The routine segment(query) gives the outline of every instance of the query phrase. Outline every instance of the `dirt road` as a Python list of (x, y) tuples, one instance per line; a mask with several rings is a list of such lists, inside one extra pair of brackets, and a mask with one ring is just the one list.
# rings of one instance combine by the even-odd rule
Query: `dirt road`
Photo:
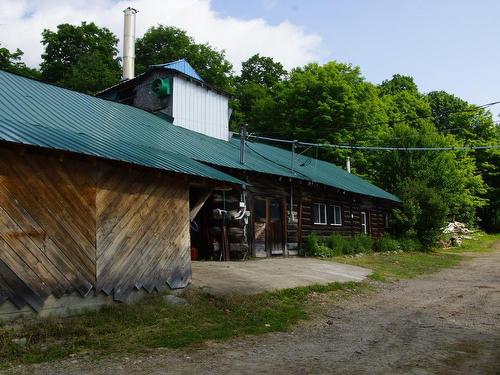
[(101, 360), (97, 362), (85, 357), (75, 357), (61, 362), (16, 368), (10, 372), (25, 374), (266, 374), (494, 374), (500, 374), (500, 243), (496, 243), (496, 253), (470, 255), (472, 259), (463, 262), (459, 267), (443, 271), (423, 278), (388, 284), (376, 293), (355, 298), (338, 306), (331, 306), (322, 317), (298, 326), (293, 332), (272, 334), (234, 339), (221, 343), (208, 343), (196, 349), (170, 350), (157, 350), (146, 355)]

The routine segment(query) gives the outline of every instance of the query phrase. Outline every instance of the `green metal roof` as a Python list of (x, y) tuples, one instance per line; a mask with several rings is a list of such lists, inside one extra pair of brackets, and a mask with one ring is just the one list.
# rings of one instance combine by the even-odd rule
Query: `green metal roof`
[[(399, 202), (401, 201), (398, 197), (380, 188), (357, 176), (342, 169), (331, 163), (320, 160), (303, 155), (295, 155), (295, 159), (293, 165), (293, 170), (297, 178), (306, 179), (343, 190), (365, 195), (389, 200)], [(291, 151), (276, 147), (267, 144), (247, 141), (247, 146), (250, 153), (256, 153), (265, 158), (283, 166), (288, 167), (291, 172), (292, 166), (292, 155)], [(238, 145), (240, 141), (239, 137), (233, 137), (231, 142)]]
[(154, 115), (136, 108), (108, 101), (19, 76), (0, 70), (0, 140), (62, 150), (127, 162), (139, 165), (239, 184), (244, 182), (184, 155), (157, 144), (151, 130), (165, 125), (165, 121)]
[(221, 167), (251, 171), (311, 181), (369, 196), (398, 201), (397, 197), (329, 163), (321, 161), (314, 162), (315, 168), (309, 163), (298, 161), (292, 172), (291, 165), (291, 152), (264, 144), (249, 142), (245, 155), (245, 165), (239, 162), (239, 139), (233, 139), (229, 142), (211, 137), (174, 125), (162, 118), (138, 108), (87, 95), (9, 73), (0, 70), (0, 139), (8, 141), (75, 152), (162, 169), (242, 184), (243, 182), (212, 167)]

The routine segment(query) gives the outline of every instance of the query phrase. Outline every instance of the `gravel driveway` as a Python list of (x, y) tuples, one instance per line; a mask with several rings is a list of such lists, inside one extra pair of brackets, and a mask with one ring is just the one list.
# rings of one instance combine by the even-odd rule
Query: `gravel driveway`
[(422, 278), (386, 284), (378, 292), (356, 297), (337, 306), (329, 306), (321, 317), (297, 326), (293, 332), (238, 338), (219, 343), (210, 342), (196, 348), (177, 350), (164, 349), (128, 358), (112, 358), (96, 361), (84, 356), (78, 356), (59, 362), (15, 368), (10, 372), (33, 375), (44, 374), (274, 374), (500, 374), (500, 243), (496, 243), (496, 252), (472, 255), (457, 268), (447, 270)]

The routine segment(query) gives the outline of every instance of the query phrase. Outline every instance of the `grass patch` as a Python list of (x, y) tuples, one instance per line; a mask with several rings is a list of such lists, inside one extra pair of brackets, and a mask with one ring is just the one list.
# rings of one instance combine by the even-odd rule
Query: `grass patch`
[(373, 253), (365, 254), (359, 257), (336, 257), (331, 259), (336, 262), (343, 263), (369, 268), (374, 271), (370, 278), (379, 281), (392, 281), (392, 280), (413, 278), (421, 275), (433, 273), (442, 269), (456, 266), (464, 257), (459, 254), (469, 252), (485, 252), (494, 251), (493, 246), (495, 242), (500, 241), (500, 234), (487, 234), (483, 232), (477, 232), (472, 239), (465, 240), (462, 247), (450, 248), (437, 251), (421, 252), (401, 252)]
[(445, 249), (444, 251), (449, 252), (457, 253), (470, 252), (490, 252), (494, 251), (493, 244), (498, 241), (500, 241), (500, 234), (489, 234), (482, 232), (475, 232), (472, 239), (465, 239), (462, 246)]
[(374, 253), (366, 254), (360, 257), (339, 257), (333, 258), (334, 261), (368, 268), (374, 271), (370, 277), (375, 280), (380, 281), (392, 281), (392, 280), (413, 278), (422, 275), (439, 271), (441, 269), (456, 266), (462, 258), (460, 255), (434, 252), (422, 253), (424, 252), (401, 252), (397, 253)]
[[(89, 312), (76, 317), (66, 318), (52, 318), (35, 321), (20, 321), (14, 328), (8, 325), (0, 326), (0, 366), (5, 368), (20, 363), (33, 363), (49, 361), (65, 357), (73, 353), (86, 352), (97, 357), (107, 355), (138, 352), (159, 347), (177, 348), (210, 340), (220, 340), (240, 335), (255, 334), (277, 331), (285, 331), (298, 322), (305, 319), (316, 310), (318, 299), (343, 298), (350, 295), (362, 293), (370, 287), (365, 283), (333, 283), (326, 285), (317, 285), (247, 296), (214, 297), (196, 290), (188, 291), (183, 295), (189, 302), (188, 306), (171, 307), (164, 303), (161, 295), (153, 295), (134, 305), (119, 305), (105, 308), (98, 312)], [(17, 338), (27, 338), (26, 346), (21, 346), (12, 341)]]

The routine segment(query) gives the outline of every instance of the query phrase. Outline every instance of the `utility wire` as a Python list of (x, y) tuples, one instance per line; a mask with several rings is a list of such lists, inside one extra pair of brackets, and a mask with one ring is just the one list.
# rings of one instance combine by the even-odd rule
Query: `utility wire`
[(495, 149), (500, 147), (500, 145), (476, 146), (467, 146), (445, 147), (395, 147), (373, 146), (357, 146), (347, 145), (325, 144), (295, 141), (282, 139), (258, 136), (253, 135), (248, 137), (249, 140), (254, 139), (272, 142), (291, 144), (293, 143), (297, 146), (340, 149), (360, 150), (381, 151), (449, 151), (472, 150)]

